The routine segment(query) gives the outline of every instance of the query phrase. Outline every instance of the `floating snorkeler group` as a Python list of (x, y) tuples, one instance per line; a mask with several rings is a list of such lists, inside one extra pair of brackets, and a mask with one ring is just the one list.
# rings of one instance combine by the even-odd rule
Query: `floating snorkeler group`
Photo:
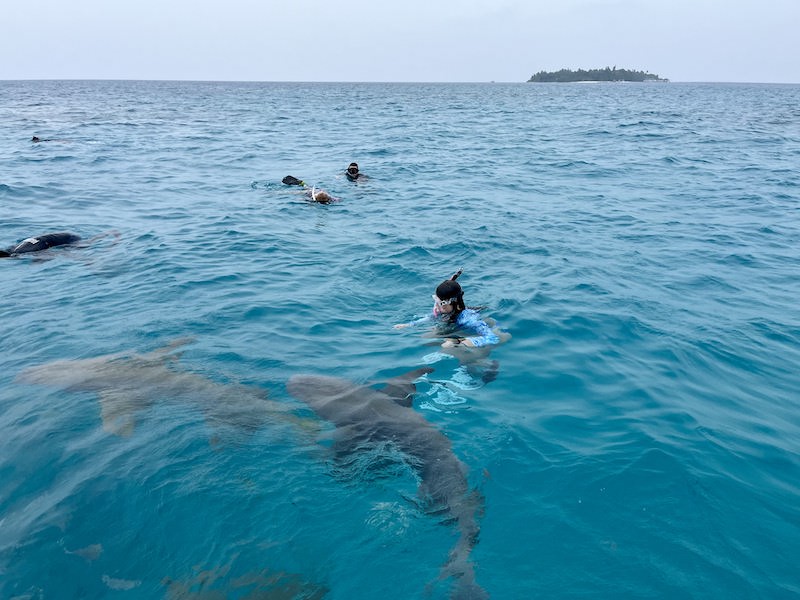
[[(455, 455), (449, 438), (412, 407), (417, 383), (435, 370), (425, 365), (377, 385), (359, 384), (341, 378), (309, 374), (292, 375), (285, 384), (289, 395), (310, 407), (316, 417), (337, 427), (334, 455), (340, 457), (393, 446), (417, 475), (419, 503), (427, 512), (441, 516), (458, 531), (458, 537), (440, 571), (439, 580), (452, 579), (449, 598), (457, 600), (483, 600), (490, 596), (477, 582), (471, 553), (478, 540), (485, 500), (480, 490), (470, 487), (467, 466)], [(196, 405), (216, 434), (248, 434), (264, 426), (282, 423), (307, 436), (320, 430), (310, 418), (296, 414), (292, 405), (268, 399), (266, 392), (258, 387), (219, 383), (176, 367), (180, 348), (192, 341), (184, 337), (145, 355), (132, 351), (80, 360), (62, 360), (26, 368), (15, 378), (17, 383), (47, 385), (71, 391), (92, 392), (98, 397), (102, 427), (112, 435), (132, 436), (140, 419), (155, 402), (166, 400)], [(436, 338), (440, 353), (453, 357), (484, 385), (497, 377), (499, 364), (488, 358), (491, 348), (511, 338), (494, 321), (481, 316), (482, 307), (467, 307), (459, 280), (464, 270), (459, 269), (435, 288), (432, 310), (424, 316), (393, 326), (398, 330), (427, 327), (426, 336)], [(67, 231), (27, 238), (0, 252), (0, 257), (17, 257), (65, 246), (85, 246), (97, 239), (117, 232), (104, 233), (87, 240)], [(286, 176), (281, 183), (302, 188), (309, 201), (327, 205), (339, 199), (293, 176)], [(367, 179), (353, 162), (344, 173), (349, 182)], [(315, 586), (313, 598), (326, 597), (329, 587)], [(170, 587), (178, 584), (169, 578)]]
[[(309, 201), (324, 204), (329, 204), (341, 200), (333, 196), (325, 190), (312, 185), (310, 188), (306, 182), (292, 175), (287, 175), (282, 180), (283, 184), (289, 186), (297, 186), (305, 190), (304, 195)], [(351, 162), (345, 171), (344, 174), (348, 181), (355, 182), (368, 180), (368, 176), (360, 172), (357, 162)]]

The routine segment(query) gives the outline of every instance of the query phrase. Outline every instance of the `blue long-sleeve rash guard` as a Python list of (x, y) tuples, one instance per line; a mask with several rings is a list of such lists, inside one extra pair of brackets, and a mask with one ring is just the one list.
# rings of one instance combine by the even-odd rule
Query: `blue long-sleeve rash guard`
[[(497, 344), (499, 341), (497, 334), (481, 319), (479, 313), (472, 309), (467, 308), (462, 311), (452, 325), (467, 332), (474, 334), (467, 337), (476, 347), (480, 347), (488, 345)], [(409, 323), (412, 327), (428, 323), (435, 324), (450, 324), (440, 316), (430, 314), (426, 316)]]

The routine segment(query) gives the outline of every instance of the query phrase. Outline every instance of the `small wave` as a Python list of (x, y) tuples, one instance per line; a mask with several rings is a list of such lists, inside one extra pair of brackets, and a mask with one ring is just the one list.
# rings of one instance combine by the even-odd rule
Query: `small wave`
[(412, 507), (395, 502), (375, 502), (372, 507), (369, 514), (365, 520), (365, 524), (369, 527), (377, 530), (383, 534), (392, 537), (401, 537), (407, 532), (416, 513)]
[(128, 591), (137, 588), (142, 584), (141, 580), (130, 580), (117, 578), (113, 578), (104, 574), (102, 577), (102, 581), (111, 589), (118, 591)]
[(446, 382), (444, 383), (434, 383), (427, 393), (428, 398), (437, 406), (450, 407), (467, 403), (466, 399), (459, 395), (449, 387), (450, 382)]
[(441, 352), (433, 352), (422, 357), (422, 362), (425, 364), (434, 364), (442, 360), (449, 359), (453, 357), (449, 355)]

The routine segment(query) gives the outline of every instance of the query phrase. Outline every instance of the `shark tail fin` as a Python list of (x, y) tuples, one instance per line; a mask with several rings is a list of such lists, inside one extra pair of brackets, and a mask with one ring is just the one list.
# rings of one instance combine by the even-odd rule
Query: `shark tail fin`
[(454, 579), (449, 596), (450, 600), (488, 600), (490, 596), (476, 581), (474, 564), (464, 556), (457, 556), (451, 555), (450, 559), (441, 569), (438, 577), (439, 581), (450, 578)]

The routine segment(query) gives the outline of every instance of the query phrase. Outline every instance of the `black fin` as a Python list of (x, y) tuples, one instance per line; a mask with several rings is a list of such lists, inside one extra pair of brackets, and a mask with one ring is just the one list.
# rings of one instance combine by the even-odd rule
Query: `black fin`
[(282, 183), (286, 185), (304, 185), (304, 182), (291, 175), (287, 175), (282, 179)]

